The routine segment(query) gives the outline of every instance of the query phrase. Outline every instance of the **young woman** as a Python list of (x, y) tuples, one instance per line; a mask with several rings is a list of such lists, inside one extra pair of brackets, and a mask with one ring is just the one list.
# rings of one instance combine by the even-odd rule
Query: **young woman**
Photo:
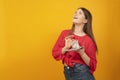
[(66, 30), (62, 31), (57, 41), (52, 50), (52, 54), (55, 59), (58, 60), (62, 60), (62, 62), (64, 66), (64, 72), (66, 80), (95, 80), (94, 76), (93, 75), (94, 70), (95, 72), (96, 67), (97, 59), (96, 61), (96, 56), (97, 46), (93, 35), (92, 28), (92, 18), (91, 14), (87, 9), (83, 8), (78, 8), (73, 17), (73, 25), (71, 30)]

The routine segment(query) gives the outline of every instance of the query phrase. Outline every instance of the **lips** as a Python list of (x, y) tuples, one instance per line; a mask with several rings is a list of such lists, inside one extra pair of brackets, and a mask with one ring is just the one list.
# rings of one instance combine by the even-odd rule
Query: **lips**
[(77, 17), (73, 17), (73, 19), (79, 19)]

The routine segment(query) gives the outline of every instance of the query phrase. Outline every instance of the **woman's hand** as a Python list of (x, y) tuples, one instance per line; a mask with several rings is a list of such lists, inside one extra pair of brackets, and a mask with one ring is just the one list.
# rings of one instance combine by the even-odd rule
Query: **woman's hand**
[(72, 45), (73, 38), (72, 40), (73, 36), (74, 35), (70, 35), (70, 36), (65, 37), (65, 48), (69, 49)]
[(62, 49), (62, 53), (64, 54), (70, 47), (71, 49), (73, 39), (73, 35), (72, 35), (65, 37), (65, 45)]

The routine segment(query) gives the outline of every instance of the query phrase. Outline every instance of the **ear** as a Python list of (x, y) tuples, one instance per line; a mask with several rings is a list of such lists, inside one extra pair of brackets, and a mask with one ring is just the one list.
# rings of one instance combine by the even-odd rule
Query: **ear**
[(87, 23), (87, 19), (83, 19), (85, 20), (82, 22)]

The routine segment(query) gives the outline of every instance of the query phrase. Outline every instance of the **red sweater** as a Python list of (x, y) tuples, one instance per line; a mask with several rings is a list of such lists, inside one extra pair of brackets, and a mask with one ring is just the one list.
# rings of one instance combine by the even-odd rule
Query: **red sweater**
[[(62, 49), (65, 45), (65, 37), (69, 35), (70, 30), (65, 30), (61, 32), (60, 36), (59, 36), (57, 41), (52, 50), (52, 54), (55, 59), (58, 60), (62, 60), (63, 65), (65, 62), (68, 66), (73, 67), (74, 66), (73, 63), (77, 63), (81, 64), (86, 65), (86, 64), (82, 59), (78, 52), (74, 51), (67, 52), (64, 54), (62, 54)], [(95, 72), (97, 60), (96, 59), (96, 48), (94, 43), (91, 38), (87, 35), (83, 36), (79, 36), (72, 34), (74, 35), (74, 39), (78, 40), (80, 46), (84, 46), (86, 54), (90, 57), (90, 61), (89, 66), (90, 64), (89, 69), (90, 67), (90, 71), (93, 75), (94, 70)]]

